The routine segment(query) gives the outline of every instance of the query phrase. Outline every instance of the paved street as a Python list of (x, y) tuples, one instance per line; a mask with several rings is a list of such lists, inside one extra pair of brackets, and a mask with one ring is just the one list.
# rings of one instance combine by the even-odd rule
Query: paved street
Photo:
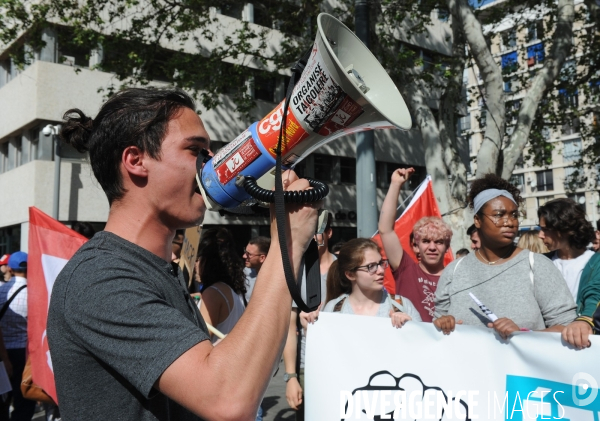
[(279, 370), (276, 375), (271, 381), (262, 404), (264, 412), (263, 419), (265, 421), (282, 421), (284, 420), (291, 421), (295, 420), (295, 411), (288, 406), (285, 396), (285, 383), (283, 380), (283, 374), (285, 371), (283, 362), (281, 362), (279, 366)]

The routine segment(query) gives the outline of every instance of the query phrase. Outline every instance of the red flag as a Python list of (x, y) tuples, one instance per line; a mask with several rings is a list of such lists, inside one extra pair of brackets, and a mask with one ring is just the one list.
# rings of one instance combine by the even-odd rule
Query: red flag
[(67, 262), (80, 247), (85, 243), (87, 239), (34, 207), (29, 207), (29, 247), (28, 262), (28, 350), (31, 362), (33, 381), (58, 403), (46, 333), (46, 325), (50, 296), (55, 279)]
[[(394, 230), (400, 240), (403, 250), (417, 263), (417, 259), (410, 242), (410, 235), (415, 224), (420, 219), (427, 216), (441, 216), (432, 188), (431, 176), (427, 176), (426, 178), (417, 189), (412, 199), (402, 214), (396, 221), (394, 226)], [(395, 282), (390, 268), (388, 268), (385, 273), (384, 285), (389, 294), (395, 295)], [(446, 267), (453, 259), (452, 251), (449, 247), (443, 260)], [(380, 236), (377, 232), (372, 238), (381, 248), (385, 259), (385, 254)]]

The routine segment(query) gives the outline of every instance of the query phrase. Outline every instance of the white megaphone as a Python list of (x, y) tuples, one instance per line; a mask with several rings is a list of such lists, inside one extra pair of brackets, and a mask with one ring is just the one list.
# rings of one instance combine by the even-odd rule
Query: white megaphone
[[(351, 30), (334, 17), (323, 13), (318, 16), (318, 33), (305, 67), (291, 94), (281, 150), (283, 167), (291, 168), (318, 147), (341, 136), (367, 130), (400, 128), (406, 130), (411, 129), (411, 116), (406, 104), (391, 78), (370, 51)], [(254, 123), (240, 135), (217, 152), (198, 172), (198, 183), (208, 209), (217, 210), (223, 208), (230, 210), (256, 204), (259, 200), (249, 194), (243, 186), (243, 181), (246, 177), (258, 180), (258, 186), (269, 190), (274, 186), (272, 170), (276, 161), (276, 150), (283, 118), (285, 100), (261, 120)]]

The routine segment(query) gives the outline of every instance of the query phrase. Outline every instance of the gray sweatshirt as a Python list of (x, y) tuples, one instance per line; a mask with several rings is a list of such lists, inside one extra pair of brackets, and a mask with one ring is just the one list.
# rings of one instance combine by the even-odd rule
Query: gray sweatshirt
[[(540, 330), (557, 325), (567, 325), (576, 318), (576, 306), (565, 282), (560, 273), (549, 259), (542, 255), (534, 253), (533, 267), (531, 267), (528, 250), (523, 250), (517, 256), (502, 264), (490, 265), (480, 262), (474, 252), (448, 265), (442, 273), (436, 290), (435, 307), (435, 319), (445, 315), (453, 315), (457, 321), (462, 319), (465, 325), (486, 326), (489, 321), (482, 311), (469, 295), (470, 291), (499, 318), (508, 317), (521, 328)], [(530, 276), (532, 269), (534, 276), (533, 285)]]

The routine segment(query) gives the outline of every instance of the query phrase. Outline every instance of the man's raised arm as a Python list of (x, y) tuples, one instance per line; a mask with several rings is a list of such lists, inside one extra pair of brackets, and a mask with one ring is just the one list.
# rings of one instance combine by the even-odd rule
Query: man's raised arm
[[(204, 341), (191, 348), (165, 370), (155, 385), (160, 391), (207, 420), (254, 420), (259, 405), (281, 355), (289, 327), (292, 300), (285, 280), (276, 224), (272, 214), (271, 219), (271, 246), (268, 255), (259, 272), (251, 300), (243, 315), (229, 335), (214, 348), (209, 341)], [(306, 227), (316, 227), (318, 206), (314, 204), (288, 206), (288, 229), (287, 236), (291, 263), (297, 277), (303, 254), (312, 238), (315, 231)], [(303, 190), (309, 187), (307, 180), (289, 180), (287, 188), (291, 190)]]
[(378, 226), (379, 231), (386, 256), (392, 269), (396, 270), (400, 264), (403, 254), (403, 250), (399, 239), (394, 230), (394, 226), (399, 194), (402, 186), (415, 171), (412, 167), (407, 169), (398, 169), (393, 172), (391, 179), (390, 186), (382, 205)]

